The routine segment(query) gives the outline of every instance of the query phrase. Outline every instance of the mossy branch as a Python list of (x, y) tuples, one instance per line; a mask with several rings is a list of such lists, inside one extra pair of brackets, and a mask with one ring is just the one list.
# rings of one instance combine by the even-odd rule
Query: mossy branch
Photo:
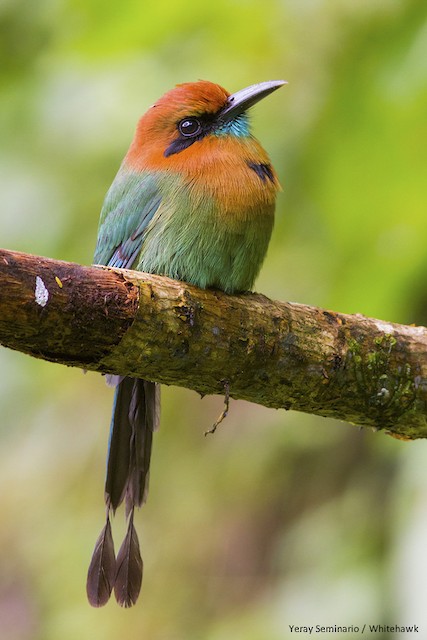
[(359, 315), (346, 315), (304, 305), (272, 301), (259, 294), (228, 295), (217, 291), (207, 291), (167, 278), (133, 271), (84, 266), (0, 249), (0, 344), (39, 358), (100, 372), (124, 374), (191, 388), (202, 394), (223, 393), (226, 386), (231, 397), (249, 400), (269, 407), (291, 409), (341, 419), (355, 424), (383, 429), (399, 438), (427, 437), (427, 328), (386, 323)]

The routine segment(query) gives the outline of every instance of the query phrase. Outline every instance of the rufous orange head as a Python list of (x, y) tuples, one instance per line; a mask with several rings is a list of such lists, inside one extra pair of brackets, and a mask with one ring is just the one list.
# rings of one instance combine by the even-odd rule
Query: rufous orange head
[(286, 83), (282, 80), (262, 82), (248, 87), (232, 95), (218, 84), (202, 80), (197, 82), (180, 84), (163, 95), (140, 119), (133, 142), (126, 157), (125, 162), (138, 170), (159, 168), (163, 169), (182, 166), (197, 151), (202, 152), (214, 141), (230, 136), (243, 139), (250, 136), (247, 114), (247, 110), (256, 103)]

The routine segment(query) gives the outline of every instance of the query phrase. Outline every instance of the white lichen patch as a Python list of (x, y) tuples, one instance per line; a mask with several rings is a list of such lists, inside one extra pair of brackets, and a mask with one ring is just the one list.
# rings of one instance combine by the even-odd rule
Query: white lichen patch
[(42, 279), (38, 276), (36, 277), (35, 296), (35, 300), (38, 305), (45, 307), (48, 301), (49, 297), (49, 292), (44, 283)]
[(393, 334), (395, 329), (391, 324), (377, 320), (375, 322), (376, 327), (381, 331), (387, 334)]

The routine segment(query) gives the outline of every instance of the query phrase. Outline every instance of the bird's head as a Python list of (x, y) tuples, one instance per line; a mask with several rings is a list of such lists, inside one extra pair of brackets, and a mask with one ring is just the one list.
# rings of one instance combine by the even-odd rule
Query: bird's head
[(162, 169), (180, 165), (195, 155), (196, 151), (203, 152), (206, 143), (211, 144), (213, 140), (228, 138), (242, 139), (250, 136), (247, 110), (256, 103), (283, 85), (285, 81), (269, 81), (250, 86), (232, 95), (219, 85), (208, 81), (180, 84), (163, 95), (140, 119), (134, 139), (127, 156), (127, 161), (133, 168), (157, 168)]

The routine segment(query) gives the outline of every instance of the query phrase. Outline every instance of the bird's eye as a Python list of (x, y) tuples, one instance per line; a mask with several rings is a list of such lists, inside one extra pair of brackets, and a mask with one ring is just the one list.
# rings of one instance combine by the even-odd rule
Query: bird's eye
[(200, 121), (196, 118), (186, 118), (180, 122), (179, 121), (178, 127), (179, 131), (183, 136), (188, 137), (192, 137), (198, 135), (201, 131), (202, 127)]

